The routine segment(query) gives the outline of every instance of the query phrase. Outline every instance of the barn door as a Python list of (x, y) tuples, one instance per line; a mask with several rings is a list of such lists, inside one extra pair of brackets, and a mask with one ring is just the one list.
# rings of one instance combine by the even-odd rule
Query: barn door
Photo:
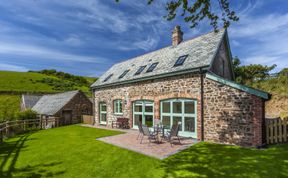
[(63, 115), (64, 125), (67, 125), (72, 124), (72, 110), (64, 110), (62, 114)]

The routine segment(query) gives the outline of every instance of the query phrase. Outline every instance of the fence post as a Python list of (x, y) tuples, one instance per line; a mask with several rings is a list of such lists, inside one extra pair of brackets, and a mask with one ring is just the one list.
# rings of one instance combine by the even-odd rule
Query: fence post
[(24, 132), (26, 129), (26, 121), (24, 119)]
[(40, 121), (39, 119), (40, 125), (40, 129), (43, 129), (42, 116), (40, 114)]
[(5, 125), (6, 129), (6, 137), (8, 137), (9, 133), (9, 121), (6, 121)]
[(283, 121), (283, 130), (284, 130), (283, 134), (284, 138), (284, 142), (288, 141), (287, 140), (288, 135), (287, 134), (287, 119), (284, 118)]
[(0, 143), (3, 143), (3, 129), (2, 131), (3, 127), (1, 127), (0, 138)]

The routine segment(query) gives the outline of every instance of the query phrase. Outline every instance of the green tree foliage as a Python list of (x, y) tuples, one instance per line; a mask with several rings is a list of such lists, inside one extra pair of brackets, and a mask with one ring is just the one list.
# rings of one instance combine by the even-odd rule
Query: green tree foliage
[(236, 57), (233, 59), (233, 63), (236, 81), (239, 83), (244, 84), (250, 85), (252, 83), (258, 81), (262, 81), (266, 79), (270, 76), (269, 73), (270, 72), (277, 66), (274, 64), (271, 66), (265, 66), (258, 64), (254, 64), (246, 65), (241, 66), (241, 63), (238, 57)]
[(20, 112), (16, 114), (16, 118), (19, 120), (28, 120), (35, 119), (37, 118), (37, 114), (36, 112), (31, 110), (32, 109), (28, 109), (28, 110)]
[(50, 76), (54, 76), (63, 80), (66, 80), (74, 83), (78, 85), (79, 86), (89, 86), (90, 84), (88, 80), (84, 77), (80, 76), (76, 76), (71, 74), (60, 71), (58, 71), (54, 69), (44, 69), (46, 70), (36, 71), (29, 71), (31, 72), (35, 72), (43, 74)]
[[(223, 27), (226, 28), (230, 27), (231, 22), (235, 22), (239, 20), (239, 18), (236, 14), (230, 7), (229, 0), (219, 0), (215, 1), (207, 0), (196, 0), (192, 1), (186, 0), (167, 0), (166, 5), (167, 14), (165, 17), (168, 21), (175, 19), (178, 13), (179, 13), (186, 23), (190, 23), (190, 27), (193, 28), (197, 26), (199, 22), (205, 19), (209, 20), (212, 27), (217, 31), (219, 21), (223, 22)], [(149, 5), (157, 0), (146, 0)], [(120, 2), (120, 0), (115, 0), (116, 2)]]

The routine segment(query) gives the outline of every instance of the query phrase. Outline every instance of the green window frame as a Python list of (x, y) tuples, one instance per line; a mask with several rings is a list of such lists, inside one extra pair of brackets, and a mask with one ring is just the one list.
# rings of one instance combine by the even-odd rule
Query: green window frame
[(116, 99), (118, 100), (114, 100), (113, 104), (114, 108), (114, 114), (121, 115), (123, 114), (123, 104), (121, 99)]
[[(197, 101), (192, 99), (170, 99), (166, 100), (161, 100), (160, 111), (161, 121), (164, 125), (172, 127), (172, 125), (176, 123), (177, 122), (181, 122), (181, 127), (179, 132), (181, 136), (188, 136), (197, 137)], [(195, 107), (191, 107), (191, 105), (193, 106)]]

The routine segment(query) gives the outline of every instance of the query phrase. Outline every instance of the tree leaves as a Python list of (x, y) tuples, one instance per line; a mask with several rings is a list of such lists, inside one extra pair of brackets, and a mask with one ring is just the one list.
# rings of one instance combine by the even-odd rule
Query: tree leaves
[[(222, 25), (224, 28), (228, 28), (231, 24), (231, 22), (235, 22), (239, 20), (239, 18), (236, 14), (235, 11), (230, 10), (230, 7), (229, 0), (216, 0), (218, 1), (218, 5), (221, 13), (220, 14), (216, 11), (212, 10), (211, 0), (189, 0), (191, 1), (185, 0), (169, 0), (166, 4), (167, 15), (163, 17), (165, 17), (168, 21), (170, 21), (176, 18), (178, 12), (181, 11), (180, 16), (182, 16), (185, 22), (190, 24), (191, 29), (197, 26), (198, 26), (199, 22), (207, 18), (210, 22), (210, 24), (214, 29), (216, 32), (218, 29), (218, 24), (220, 20), (222, 21)], [(147, 0), (148, 5), (152, 4), (156, 0)], [(120, 0), (115, 0), (116, 2), (120, 2)], [(217, 8), (217, 4), (215, 8), (216, 10)]]

